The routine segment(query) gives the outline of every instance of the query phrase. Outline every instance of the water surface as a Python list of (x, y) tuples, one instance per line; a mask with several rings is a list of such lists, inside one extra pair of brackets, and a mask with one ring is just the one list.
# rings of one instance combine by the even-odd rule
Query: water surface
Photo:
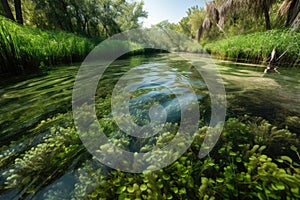
[[(101, 169), (102, 179), (108, 178), (111, 169), (104, 167), (94, 159), (84, 148), (76, 134), (73, 123), (71, 111), (72, 90), (79, 65), (71, 66), (58, 66), (49, 71), (48, 75), (33, 78), (0, 88), (0, 125), (1, 129), (0, 138), (0, 168), (1, 172), (0, 183), (0, 199), (16, 199), (20, 198), (35, 199), (74, 199), (83, 198), (99, 186), (94, 184), (92, 174)], [(120, 146), (138, 151), (148, 151), (152, 148), (146, 143), (157, 142), (156, 140), (138, 141), (131, 139), (129, 145), (126, 137), (117, 132), (114, 134), (109, 132), (114, 129), (115, 124), (111, 120), (111, 112), (110, 97), (115, 85), (124, 74), (130, 70), (137, 67), (141, 70), (135, 71), (125, 78), (128, 88), (135, 88), (136, 83), (144, 83), (133, 94), (130, 100), (130, 112), (132, 119), (141, 126), (150, 123), (149, 108), (155, 104), (161, 104), (166, 111), (166, 119), (171, 129), (176, 132), (176, 123), (180, 122), (181, 109), (175, 95), (182, 95), (188, 103), (189, 97), (186, 82), (191, 85), (199, 103), (202, 116), (200, 126), (208, 125), (209, 115), (209, 93), (204, 80), (199, 73), (192, 66), (192, 61), (207, 63), (208, 59), (195, 54), (184, 54), (185, 60), (176, 54), (160, 54), (155, 56), (137, 56), (115, 61), (105, 72), (99, 83), (95, 98), (97, 116), (111, 140)], [(263, 76), (263, 67), (246, 66), (220, 61), (215, 61), (223, 80), (226, 89), (228, 105), (227, 117), (236, 117), (246, 115), (263, 117), (278, 127), (287, 127), (294, 132), (299, 133), (300, 104), (300, 89), (299, 69), (288, 68), (279, 70), (282, 74), (267, 74)], [(60, 158), (50, 153), (57, 150)], [(69, 136), (61, 138), (58, 133), (63, 133)], [(61, 148), (61, 143), (70, 144)], [(56, 159), (61, 162), (55, 163), (50, 163)], [(47, 162), (47, 157), (51, 159)]]

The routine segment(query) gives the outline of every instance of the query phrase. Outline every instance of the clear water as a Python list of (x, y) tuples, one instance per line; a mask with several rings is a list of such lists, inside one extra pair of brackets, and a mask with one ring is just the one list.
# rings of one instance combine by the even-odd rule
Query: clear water
[[(79, 65), (72, 66), (58, 66), (51, 70), (47, 75), (8, 85), (0, 88), (0, 125), (1, 129), (0, 138), (0, 199), (82, 199), (100, 186), (96, 182), (94, 174), (101, 168), (103, 179), (109, 179), (111, 169), (105, 167), (93, 158), (78, 141), (76, 150), (70, 149), (72, 158), (47, 166), (38, 165), (47, 165), (46, 158), (42, 157), (37, 153), (27, 153), (32, 150), (40, 149), (39, 144), (45, 143), (45, 137), (53, 133), (52, 128), (73, 126), (71, 112), (72, 91), (75, 78)], [(209, 103), (209, 95), (205, 82), (199, 73), (192, 68), (191, 61), (200, 61), (205, 63), (207, 59), (194, 54), (184, 54), (190, 61), (186, 61), (174, 54), (162, 54), (153, 56), (138, 56), (116, 61), (107, 69), (99, 83), (95, 99), (98, 119), (111, 117), (111, 110), (109, 102), (112, 91), (118, 80), (129, 70), (136, 67), (151, 69), (150, 73), (144, 74), (139, 72), (133, 73), (126, 80), (129, 88), (137, 83), (146, 83), (133, 93), (130, 102), (130, 113), (137, 124), (144, 125), (150, 122), (148, 107), (157, 102), (167, 110), (167, 121), (172, 124), (180, 122), (180, 111), (175, 93), (184, 96), (187, 91), (187, 86), (178, 84), (178, 79), (184, 77), (191, 85), (200, 103)], [(219, 61), (215, 61), (222, 76), (226, 90), (228, 105), (227, 117), (235, 117), (247, 114), (251, 116), (261, 116), (279, 127), (285, 127), (288, 117), (300, 117), (300, 69), (279, 69), (281, 74), (267, 74), (263, 76), (263, 68), (256, 66), (245, 66)], [(299, 133), (299, 123), (288, 125), (295, 132)], [(11, 178), (14, 182), (7, 180), (13, 173), (19, 174), (19, 178)], [(208, 124), (207, 116), (202, 116), (202, 125)], [(18, 158), (23, 160), (27, 159), (29, 164), (20, 164)], [(32, 167), (32, 170), (17, 168), (21, 166)], [(116, 134), (108, 137), (121, 139)], [(36, 162), (36, 166), (31, 166), (29, 162)], [(26, 153), (34, 157), (27, 157)], [(171, 70), (164, 68), (169, 66)], [(209, 108), (205, 108), (209, 114)], [(141, 146), (135, 148), (141, 150)], [(186, 94), (187, 102), (189, 97)], [(40, 157), (43, 161), (38, 161)]]

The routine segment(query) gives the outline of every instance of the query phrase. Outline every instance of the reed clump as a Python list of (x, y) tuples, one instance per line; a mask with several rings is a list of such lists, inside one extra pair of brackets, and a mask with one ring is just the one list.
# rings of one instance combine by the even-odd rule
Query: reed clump
[(205, 45), (205, 50), (213, 55), (223, 59), (246, 62), (263, 64), (262, 63), (267, 63), (273, 48), (277, 49), (276, 50), (276, 54), (277, 64), (282, 67), (299, 66), (300, 64), (300, 33), (296, 32), (289, 32), (289, 30), (271, 30), (266, 32), (258, 32), (250, 34), (244, 35), (240, 35), (231, 37), (213, 42), (209, 43)]
[(29, 71), (33, 71), (38, 70), (40, 66), (48, 65), (67, 64), (74, 62), (82, 61), (87, 54), (95, 47), (96, 43), (93, 39), (87, 38), (77, 35), (60, 31), (46, 31), (25, 26), (21, 26), (13, 22), (2, 17), (0, 17), (0, 74), (10, 74), (14, 75)]

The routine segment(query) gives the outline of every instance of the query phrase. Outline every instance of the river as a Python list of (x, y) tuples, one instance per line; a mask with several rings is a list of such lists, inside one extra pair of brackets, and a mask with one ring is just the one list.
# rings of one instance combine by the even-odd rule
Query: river
[[(95, 102), (96, 114), (103, 131), (111, 139), (113, 144), (131, 151), (143, 152), (152, 150), (151, 146), (159, 140), (146, 140), (136, 141), (121, 135), (121, 131), (115, 131), (116, 124), (111, 121), (113, 115), (110, 103), (114, 88), (122, 76), (128, 90), (133, 91), (129, 99), (129, 118), (137, 124), (143, 126), (155, 121), (168, 123), (168, 129), (163, 132), (177, 131), (182, 119), (182, 109), (188, 110), (190, 102), (194, 100), (199, 103), (199, 127), (208, 126), (210, 118), (210, 92), (203, 76), (192, 63), (204, 63), (211, 62), (218, 70), (222, 78), (221, 83), (225, 86), (227, 106), (226, 118), (247, 116), (264, 118), (273, 125), (279, 128), (285, 128), (294, 133), (300, 134), (300, 70), (293, 68), (279, 68), (280, 74), (263, 74), (264, 68), (254, 65), (247, 65), (218, 60), (209, 61), (197, 54), (158, 54), (149, 56), (135, 56), (114, 61), (107, 69), (101, 78), (95, 94)], [(0, 199), (81, 199), (94, 194), (93, 191), (103, 188), (101, 180), (112, 179), (118, 180), (110, 168), (104, 167), (88, 152), (78, 137), (73, 123), (72, 108), (72, 95), (74, 83), (80, 65), (53, 67), (46, 75), (15, 83), (10, 83), (0, 88), (0, 125), (1, 129), (0, 138)], [(103, 177), (95, 178), (95, 174), (100, 173), (101, 168)], [(184, 108), (180, 107), (181, 102), (185, 102)], [(140, 185), (141, 191), (145, 191)], [(119, 184), (117, 188), (122, 189)], [(107, 192), (110, 190), (102, 189)]]

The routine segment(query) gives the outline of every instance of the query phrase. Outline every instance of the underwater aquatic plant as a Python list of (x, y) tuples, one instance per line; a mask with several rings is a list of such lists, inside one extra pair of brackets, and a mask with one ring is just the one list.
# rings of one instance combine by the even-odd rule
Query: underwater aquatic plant
[[(234, 199), (238, 198), (249, 199), (279, 199), (286, 198), (295, 199), (300, 198), (299, 186), (300, 182), (300, 159), (299, 152), (300, 146), (299, 137), (286, 129), (278, 129), (263, 118), (246, 116), (239, 118), (229, 118), (225, 123), (221, 137), (214, 149), (210, 152), (209, 156), (199, 160), (198, 153), (207, 132), (211, 127), (206, 126), (200, 127), (194, 136), (194, 140), (187, 152), (172, 164), (162, 169), (152, 172), (145, 172), (141, 174), (133, 174), (111, 169), (101, 164), (89, 155), (82, 145), (73, 123), (71, 113), (64, 113), (43, 121), (31, 130), (32, 134), (51, 130), (36, 145), (20, 154), (1, 154), (0, 159), (6, 159), (14, 161), (10, 168), (3, 173), (5, 184), (0, 190), (15, 188), (22, 191), (18, 197), (22, 198), (28, 195), (35, 195), (38, 189), (56, 181), (44, 194), (44, 198), (59, 198), (63, 194), (58, 191), (61, 184), (59, 178), (64, 175), (75, 174), (70, 178), (73, 183), (66, 190), (66, 198), (77, 199), (161, 199), (217, 199), (221, 198)], [(151, 137), (138, 140), (124, 133), (120, 130), (107, 110), (99, 112), (99, 123), (111, 143), (122, 149), (139, 152), (147, 152), (158, 148), (162, 148), (171, 141), (178, 130), (178, 123), (166, 123), (160, 133)], [(109, 99), (103, 98), (99, 100), (98, 106), (109, 107)], [(110, 154), (110, 146), (99, 146), (98, 149), (106, 150)], [(150, 157), (146, 159), (162, 159), (164, 155), (160, 157)], [(4, 146), (2, 150), (10, 148)], [(90, 132), (91, 136), (97, 134)]]

